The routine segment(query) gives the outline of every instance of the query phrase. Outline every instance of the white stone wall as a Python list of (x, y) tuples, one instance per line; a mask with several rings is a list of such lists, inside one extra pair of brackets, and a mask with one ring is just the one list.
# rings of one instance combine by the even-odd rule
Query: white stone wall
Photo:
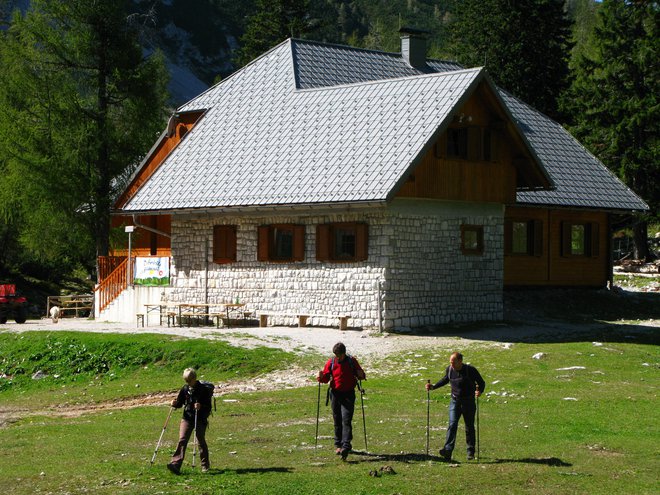
[[(272, 216), (189, 215), (172, 217), (172, 289), (170, 300), (182, 302), (244, 302), (247, 310), (291, 315), (269, 318), (272, 324), (296, 324), (295, 314), (350, 315), (349, 326), (363, 328), (405, 329), (457, 321), (495, 320), (502, 318), (502, 255), (503, 207), (495, 205), (476, 205), (451, 202), (397, 200), (390, 207), (366, 209), (359, 212), (299, 214)], [(369, 223), (369, 257), (367, 261), (355, 263), (322, 263), (315, 260), (316, 225), (320, 223), (363, 221)], [(257, 226), (274, 223), (306, 224), (305, 261), (293, 263), (257, 262)], [(219, 265), (212, 262), (213, 224), (237, 224), (237, 263)], [(485, 226), (485, 252), (483, 256), (463, 256), (460, 250), (460, 223), (481, 224)], [(309, 324), (338, 326), (337, 319), (311, 318)]]
[[(387, 317), (383, 327), (401, 330), (449, 323), (485, 320), (501, 320), (503, 316), (503, 209), (502, 205), (428, 201), (396, 201), (389, 210), (389, 224), (383, 233), (383, 239), (389, 239), (388, 262), (386, 273), (384, 311)], [(461, 250), (461, 228), (463, 224), (484, 226), (484, 252), (480, 255), (464, 255)]]

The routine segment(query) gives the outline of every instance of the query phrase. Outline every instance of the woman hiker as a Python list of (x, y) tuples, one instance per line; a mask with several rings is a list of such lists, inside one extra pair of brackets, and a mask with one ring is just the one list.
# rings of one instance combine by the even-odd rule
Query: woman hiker
[(179, 474), (184, 458), (187, 445), (194, 430), (199, 449), (200, 461), (202, 472), (207, 472), (210, 466), (208, 449), (205, 437), (206, 430), (208, 425), (208, 418), (211, 413), (213, 392), (212, 384), (203, 383), (197, 380), (196, 371), (192, 368), (186, 368), (183, 373), (183, 378), (186, 383), (180, 390), (176, 399), (172, 401), (172, 408), (178, 408), (183, 407), (183, 417), (180, 424), (179, 441), (175, 452), (167, 467), (173, 474)]

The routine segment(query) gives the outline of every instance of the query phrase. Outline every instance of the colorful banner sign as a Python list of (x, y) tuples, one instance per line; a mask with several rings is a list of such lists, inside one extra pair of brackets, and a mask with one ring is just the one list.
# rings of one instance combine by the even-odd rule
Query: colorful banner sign
[(167, 286), (170, 282), (170, 257), (136, 257), (135, 260), (134, 284), (146, 286)]

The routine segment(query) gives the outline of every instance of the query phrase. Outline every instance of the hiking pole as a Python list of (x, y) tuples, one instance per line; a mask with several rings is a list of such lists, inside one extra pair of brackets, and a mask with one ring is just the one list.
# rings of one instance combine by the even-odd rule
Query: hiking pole
[(195, 416), (193, 434), (193, 452), (192, 467), (194, 470), (195, 466), (196, 447), (197, 445), (196, 433), (197, 425), (197, 419), (198, 413), (196, 408), (195, 410)]
[[(476, 458), (478, 462), (480, 458), (479, 453), (480, 442), (479, 435), (479, 396), (477, 396), (476, 399), (476, 441), (477, 453)], [(479, 390), (479, 386), (480, 385), (476, 384), (476, 389), (478, 393)]]
[[(430, 421), (430, 391), (431, 390), (427, 389), (427, 414), (426, 437), (426, 454), (428, 457), (429, 453)], [(427, 380), (427, 384), (430, 384), (430, 380)]]
[(174, 407), (170, 407), (170, 409), (165, 422), (153, 454), (150, 464), (153, 465), (160, 445), (167, 426), (171, 416), (172, 412), (174, 409)]
[(368, 452), (367, 437), (366, 427), (366, 423), (363, 397), (365, 393), (363, 388), (361, 384), (361, 380), (359, 380), (358, 383), (358, 388), (360, 392), (363, 421), (363, 426), (365, 445), (365, 452)]
[(317, 405), (316, 423), (315, 444), (315, 450), (317, 449), (318, 439), (319, 423), (320, 405), (321, 383), (319, 380), (318, 384)]

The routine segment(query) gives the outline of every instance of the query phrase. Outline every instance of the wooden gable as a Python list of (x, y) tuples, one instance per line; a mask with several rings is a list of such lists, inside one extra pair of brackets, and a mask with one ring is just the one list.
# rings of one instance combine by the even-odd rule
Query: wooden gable
[(548, 189), (550, 184), (537, 160), (529, 151), (527, 146), (492, 91), (489, 85), (481, 83), (479, 87), (456, 113), (447, 127), (432, 144), (398, 192), (397, 196), (467, 201), (494, 202), (508, 204), (515, 203), (517, 189)]

